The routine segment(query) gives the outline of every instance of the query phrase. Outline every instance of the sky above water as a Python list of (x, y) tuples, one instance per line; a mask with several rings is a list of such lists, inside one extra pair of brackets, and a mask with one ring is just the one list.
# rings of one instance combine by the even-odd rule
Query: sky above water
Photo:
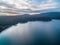
[(29, 14), (37, 14), (41, 12), (38, 10), (44, 10), (55, 9), (59, 9), (60, 8), (59, 4), (60, 6), (60, 0), (0, 0), (0, 15), (7, 15), (11, 16), (11, 15), (15, 16), (16, 15)]

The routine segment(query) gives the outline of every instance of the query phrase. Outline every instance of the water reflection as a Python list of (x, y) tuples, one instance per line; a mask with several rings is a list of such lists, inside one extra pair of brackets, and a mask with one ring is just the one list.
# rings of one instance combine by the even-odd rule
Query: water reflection
[[(12, 26), (4, 31), (0, 34), (0, 43), (1, 45), (5, 45), (5, 44), (7, 45), (10, 44), (10, 45), (59, 45), (60, 44), (60, 20), (53, 20), (49, 22), (41, 22), (41, 21), (29, 22), (24, 24), (20, 24), (20, 23), (17, 24), (16, 25)], [(6, 42), (8, 42), (6, 43)], [(8, 44), (7, 44), (8, 43)]]

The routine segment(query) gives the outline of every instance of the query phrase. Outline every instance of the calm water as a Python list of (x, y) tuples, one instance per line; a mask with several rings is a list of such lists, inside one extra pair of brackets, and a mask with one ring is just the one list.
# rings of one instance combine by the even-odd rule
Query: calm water
[(15, 25), (14, 25), (0, 33), (0, 45), (59, 45), (60, 41), (60, 20), (53, 20), (49, 22), (38, 21), (34, 21), (25, 23), (21, 24), (23, 23), (19, 23)]

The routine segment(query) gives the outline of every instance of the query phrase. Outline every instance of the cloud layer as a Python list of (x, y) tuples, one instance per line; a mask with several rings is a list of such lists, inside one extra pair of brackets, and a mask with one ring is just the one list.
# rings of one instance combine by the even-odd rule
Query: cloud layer
[(57, 7), (58, 2), (57, 4), (56, 0), (0, 0), (0, 14), (2, 15), (6, 14), (4, 15), (10, 15), (8, 16), (12, 15), (16, 15), (29, 14), (34, 14), (41, 13), (36, 11), (38, 10), (43, 10), (48, 9), (57, 8), (58, 6)]

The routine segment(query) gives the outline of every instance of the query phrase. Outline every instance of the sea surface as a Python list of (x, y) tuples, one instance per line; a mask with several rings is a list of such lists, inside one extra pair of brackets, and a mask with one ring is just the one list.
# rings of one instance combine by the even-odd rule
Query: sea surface
[(15, 25), (13, 25), (6, 29), (0, 33), (0, 45), (60, 45), (60, 20), (52, 20), (50, 21), (34, 21), (23, 23), (18, 23)]

